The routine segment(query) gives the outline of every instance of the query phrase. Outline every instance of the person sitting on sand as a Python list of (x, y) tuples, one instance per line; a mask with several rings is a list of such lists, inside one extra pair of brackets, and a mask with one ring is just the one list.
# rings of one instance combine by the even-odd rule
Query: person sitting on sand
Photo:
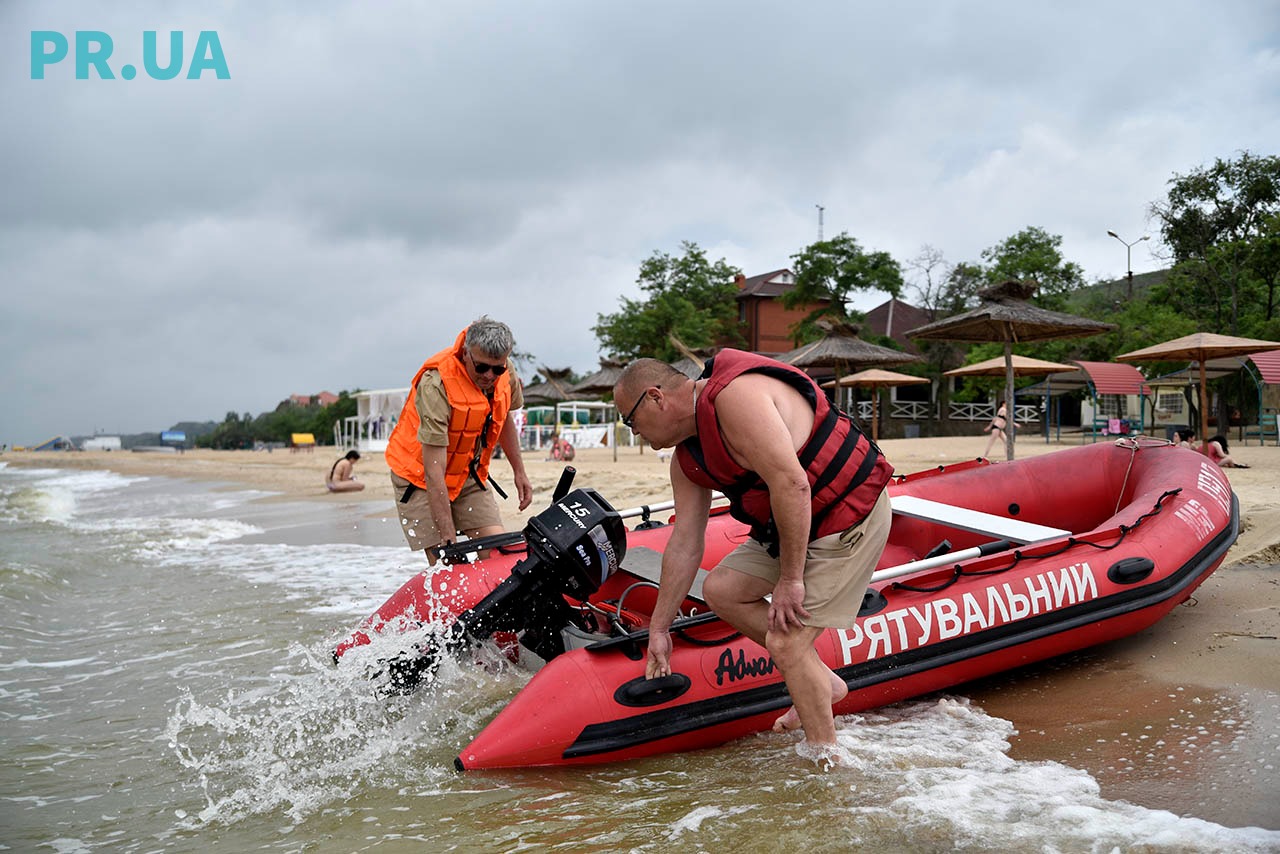
[(353, 470), (354, 462), (360, 460), (360, 454), (354, 450), (350, 450), (346, 455), (335, 462), (326, 481), (326, 487), (331, 492), (356, 492), (365, 489), (365, 484), (354, 479)]
[(1249, 466), (1235, 461), (1230, 455), (1228, 441), (1224, 434), (1217, 434), (1210, 439), (1207, 446), (1207, 455), (1222, 468), (1248, 468)]
[[(1229, 447), (1227, 437), (1221, 433), (1210, 439), (1206, 447), (1206, 454), (1221, 467), (1230, 468), (1248, 468), (1249, 466), (1235, 461), (1229, 454)], [(1195, 450), (1200, 450), (1195, 440), (1195, 431), (1188, 428), (1175, 430), (1175, 444), (1181, 447), (1186, 447)]]
[(557, 434), (553, 438), (550, 450), (550, 460), (569, 462), (573, 460), (576, 454), (576, 449), (569, 441)]

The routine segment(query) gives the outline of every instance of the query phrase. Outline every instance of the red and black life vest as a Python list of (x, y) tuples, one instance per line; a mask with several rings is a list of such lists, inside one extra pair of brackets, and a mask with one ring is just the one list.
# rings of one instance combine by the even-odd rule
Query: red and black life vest
[(767, 545), (776, 546), (777, 535), (766, 485), (759, 475), (740, 466), (729, 454), (720, 431), (715, 410), (716, 397), (733, 379), (745, 373), (761, 373), (782, 381), (799, 391), (816, 411), (812, 433), (797, 454), (808, 477), (811, 494), (810, 540), (843, 531), (863, 520), (872, 511), (894, 469), (849, 416), (831, 406), (815, 381), (798, 369), (764, 357), (727, 348), (708, 361), (700, 379), (708, 379), (698, 398), (695, 416), (697, 434), (676, 447), (676, 456), (683, 473), (695, 484), (722, 492), (730, 499), (730, 515), (752, 527), (752, 537)]

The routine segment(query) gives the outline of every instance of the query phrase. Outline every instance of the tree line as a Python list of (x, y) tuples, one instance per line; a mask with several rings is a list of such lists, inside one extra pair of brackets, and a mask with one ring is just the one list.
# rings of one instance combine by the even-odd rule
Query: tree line
[(333, 443), (333, 428), (337, 422), (357, 414), (357, 403), (351, 392), (341, 391), (333, 404), (321, 405), (313, 397), (311, 404), (301, 405), (291, 400), (282, 401), (273, 411), (262, 413), (255, 417), (248, 413), (228, 412), (224, 420), (209, 431), (195, 438), (195, 446), (216, 449), (251, 449), (259, 443), (289, 444), (293, 433), (311, 433), (319, 444), (328, 445)]
[[(1280, 283), (1280, 157), (1242, 153), (1170, 177), (1167, 197), (1149, 203), (1148, 214), (1158, 233), (1156, 254), (1169, 264), (1163, 275), (1129, 294), (1128, 287), (1087, 282), (1082, 268), (1062, 254), (1062, 238), (1040, 226), (1029, 226), (983, 250), (978, 259), (950, 263), (940, 251), (926, 244), (914, 258), (899, 262), (888, 253), (867, 248), (847, 232), (806, 246), (790, 257), (796, 286), (781, 299), (785, 307), (810, 309), (790, 330), (796, 347), (820, 336), (813, 322), (825, 316), (856, 324), (864, 319), (850, 304), (857, 294), (875, 292), (906, 299), (939, 319), (976, 307), (982, 288), (1011, 279), (1034, 282), (1039, 286), (1031, 302), (1041, 307), (1114, 323), (1117, 329), (1104, 335), (1014, 347), (1017, 353), (1055, 361), (1074, 359), (1106, 361), (1119, 354), (1199, 331), (1280, 341), (1277, 300)], [(683, 242), (678, 256), (656, 251), (641, 264), (637, 282), (640, 298), (621, 297), (619, 311), (599, 314), (593, 331), (605, 356), (625, 360), (646, 356), (672, 362), (679, 357), (672, 335), (689, 347), (731, 346), (743, 342), (737, 311), (735, 278), (743, 272), (722, 259), (712, 262), (694, 242)], [(942, 342), (920, 342), (926, 363), (901, 369), (925, 377), (1003, 352), (997, 343), (964, 347)], [(896, 347), (893, 341), (863, 335), (874, 343)], [(1153, 365), (1156, 370), (1181, 366)]]

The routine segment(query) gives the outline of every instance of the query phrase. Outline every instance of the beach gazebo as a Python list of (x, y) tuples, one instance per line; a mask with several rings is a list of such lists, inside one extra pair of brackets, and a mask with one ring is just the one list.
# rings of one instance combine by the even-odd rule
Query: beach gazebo
[(1257, 354), (1280, 347), (1280, 342), (1253, 339), (1209, 333), (1196, 333), (1117, 356), (1115, 360), (1127, 362), (1191, 360), (1198, 363), (1199, 385), (1199, 432), (1202, 450), (1208, 449), (1207, 418), (1206, 362), (1216, 358)]
[[(1114, 329), (1115, 325), (1037, 307), (1029, 302), (1037, 287), (1035, 283), (1009, 280), (978, 292), (981, 304), (976, 308), (918, 328), (906, 334), (913, 339), (1003, 343), (1006, 381), (1005, 399), (1009, 408), (1009, 419), (1015, 418), (1013, 348), (1014, 343), (1090, 336)], [(1014, 459), (1014, 429), (1006, 432), (1006, 452), (1008, 461)]]
[[(625, 366), (623, 362), (602, 357), (599, 361), (600, 369), (571, 387), (569, 392), (580, 395), (601, 398), (606, 394), (611, 395), (613, 387), (621, 375)], [(613, 459), (617, 460), (617, 429), (610, 430), (609, 443), (613, 450)], [(617, 422), (615, 405), (611, 422)]]

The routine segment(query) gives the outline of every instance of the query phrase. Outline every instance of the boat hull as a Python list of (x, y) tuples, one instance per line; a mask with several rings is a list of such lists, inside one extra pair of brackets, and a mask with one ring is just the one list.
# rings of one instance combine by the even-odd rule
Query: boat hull
[[(1222, 472), (1198, 453), (1160, 443), (1122, 442), (1061, 451), (1013, 463), (972, 462), (906, 476), (889, 486), (892, 497), (908, 496), (1062, 530), (1060, 536), (877, 582), (854, 627), (824, 630), (816, 645), (822, 660), (849, 685), (849, 695), (833, 709), (843, 715), (914, 697), (1130, 635), (1150, 627), (1187, 598), (1220, 563), (1238, 534), (1239, 507)], [(714, 745), (768, 728), (791, 703), (782, 678), (763, 648), (716, 620), (688, 627), (675, 635), (670, 678), (644, 681), (644, 637), (611, 640), (572, 650), (549, 661), (456, 759), (459, 770), (617, 761)], [(991, 533), (956, 527), (954, 520), (896, 516), (880, 568), (914, 562), (945, 540), (957, 551), (991, 541)], [(708, 569), (745, 534), (735, 522), (716, 519), (709, 533)], [(633, 533), (628, 538), (628, 557), (661, 551), (670, 528)], [(643, 621), (653, 593), (648, 588), (628, 596), (629, 609)], [(635, 581), (622, 572), (592, 599), (616, 600), (620, 585)]]

